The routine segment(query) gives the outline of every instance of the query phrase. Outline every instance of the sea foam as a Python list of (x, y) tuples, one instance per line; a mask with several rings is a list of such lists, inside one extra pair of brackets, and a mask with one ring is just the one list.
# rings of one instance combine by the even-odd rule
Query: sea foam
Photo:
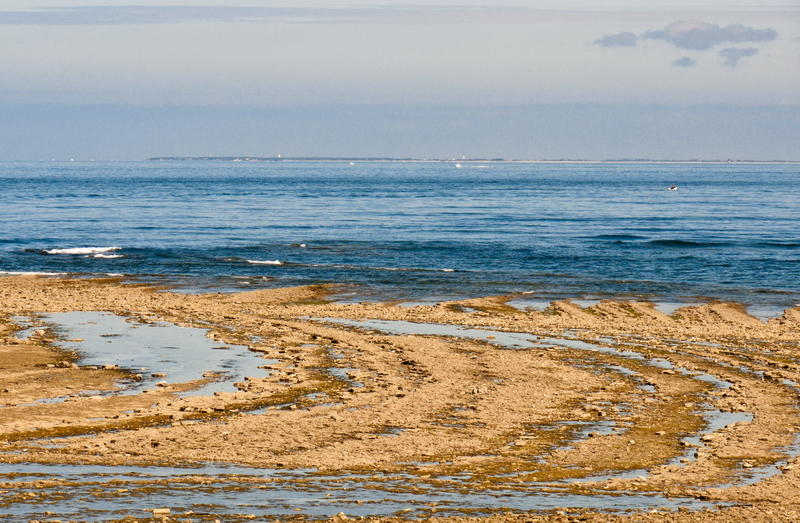
[(284, 264), (281, 261), (277, 260), (268, 261), (250, 260), (245, 260), (249, 263), (254, 264), (276, 265), (280, 265)]
[(84, 247), (80, 248), (53, 249), (45, 250), (43, 252), (47, 254), (54, 255), (62, 254), (81, 255), (104, 253), (122, 249), (119, 247)]

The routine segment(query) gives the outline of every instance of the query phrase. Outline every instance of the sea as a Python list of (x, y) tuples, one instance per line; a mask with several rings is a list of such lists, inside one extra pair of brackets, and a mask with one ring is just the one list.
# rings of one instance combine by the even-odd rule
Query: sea
[(503, 294), (533, 301), (629, 299), (692, 304), (722, 299), (773, 312), (800, 304), (800, 165), (787, 163), (511, 162), (331, 161), (206, 161), (64, 162), (0, 162), (0, 275), (25, 274), (62, 275), (85, 278), (116, 276), (127, 280), (165, 285), (180, 292), (203, 293), (317, 284), (334, 284), (334, 298), (343, 301), (394, 301), (411, 304)]

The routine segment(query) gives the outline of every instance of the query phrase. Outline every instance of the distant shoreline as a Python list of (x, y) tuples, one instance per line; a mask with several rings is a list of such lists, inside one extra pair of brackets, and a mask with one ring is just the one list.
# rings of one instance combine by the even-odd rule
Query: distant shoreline
[(385, 162), (408, 163), (557, 163), (639, 163), (662, 164), (799, 164), (800, 160), (702, 160), (698, 159), (682, 160), (625, 159), (590, 160), (576, 159), (552, 159), (530, 160), (495, 158), (491, 159), (473, 158), (452, 158), (446, 159), (371, 157), (261, 157), (235, 156), (183, 157), (151, 157), (145, 161), (205, 161), (228, 162), (305, 162), (309, 161), (322, 162)]

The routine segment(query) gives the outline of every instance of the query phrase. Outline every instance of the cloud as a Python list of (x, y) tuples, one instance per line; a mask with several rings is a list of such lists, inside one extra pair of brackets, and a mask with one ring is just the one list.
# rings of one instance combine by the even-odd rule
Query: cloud
[(686, 56), (683, 57), (672, 62), (672, 65), (686, 68), (695, 66), (698, 62), (696, 60)]
[(593, 42), (603, 47), (635, 47), (638, 40), (638, 38), (635, 34), (628, 32), (624, 32), (614, 35), (605, 35)]
[(156, 6), (76, 6), (78, 7), (46, 8), (23, 11), (14, 11), (0, 12), (0, 25), (114, 25), (136, 23), (160, 23), (196, 20), (234, 20), (269, 14), (277, 15), (278, 9), (272, 9), (233, 7)]
[(598, 10), (542, 9), (515, 6), (467, 5), (406, 5), (399, 3), (395, 5), (351, 5), (292, 7), (217, 6), (141, 5), (112, 5), (33, 8), (17, 11), (0, 11), (0, 25), (110, 25), (175, 23), (201, 21), (224, 22), (300, 23), (383, 23), (455, 25), (462, 24), (510, 23), (596, 19), (605, 16), (618, 16), (614, 13)]
[[(699, 51), (710, 49), (723, 43), (762, 42), (774, 40), (777, 36), (777, 31), (771, 28), (757, 29), (739, 24), (732, 24), (722, 27), (716, 24), (693, 20), (675, 22), (660, 30), (648, 30), (640, 38), (629, 32), (624, 32), (613, 35), (605, 35), (593, 42), (603, 47), (635, 47), (639, 39), (646, 39), (663, 40), (679, 48)], [(742, 58), (758, 54), (758, 49), (752, 47), (744, 48), (729, 47), (721, 50), (718, 54), (725, 59), (723, 64), (734, 68)], [(697, 60), (685, 56), (672, 62), (672, 66), (688, 68), (696, 66)]]
[(662, 30), (652, 30), (645, 32), (642, 38), (664, 40), (680, 48), (694, 50), (706, 50), (725, 42), (736, 43), (769, 41), (777, 38), (777, 32), (773, 29), (756, 29), (739, 24), (732, 24), (724, 27), (714, 24), (698, 21), (679, 21), (671, 24)]
[(752, 56), (758, 53), (758, 49), (754, 48), (725, 48), (718, 53), (724, 58), (725, 58), (724, 65), (735, 67), (741, 58)]

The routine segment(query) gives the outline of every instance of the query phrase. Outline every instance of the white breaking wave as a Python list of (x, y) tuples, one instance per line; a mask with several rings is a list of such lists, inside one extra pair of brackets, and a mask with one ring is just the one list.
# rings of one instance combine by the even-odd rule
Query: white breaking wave
[(119, 254), (94, 254), (93, 257), (96, 258), (102, 258), (109, 259), (120, 258), (124, 257), (123, 255)]
[(278, 260), (267, 261), (249, 260), (245, 260), (249, 263), (254, 264), (276, 265), (280, 265), (284, 264), (282, 262)]
[(52, 249), (43, 252), (53, 255), (61, 254), (82, 255), (102, 253), (113, 251), (122, 249), (119, 247), (85, 247), (81, 248)]

